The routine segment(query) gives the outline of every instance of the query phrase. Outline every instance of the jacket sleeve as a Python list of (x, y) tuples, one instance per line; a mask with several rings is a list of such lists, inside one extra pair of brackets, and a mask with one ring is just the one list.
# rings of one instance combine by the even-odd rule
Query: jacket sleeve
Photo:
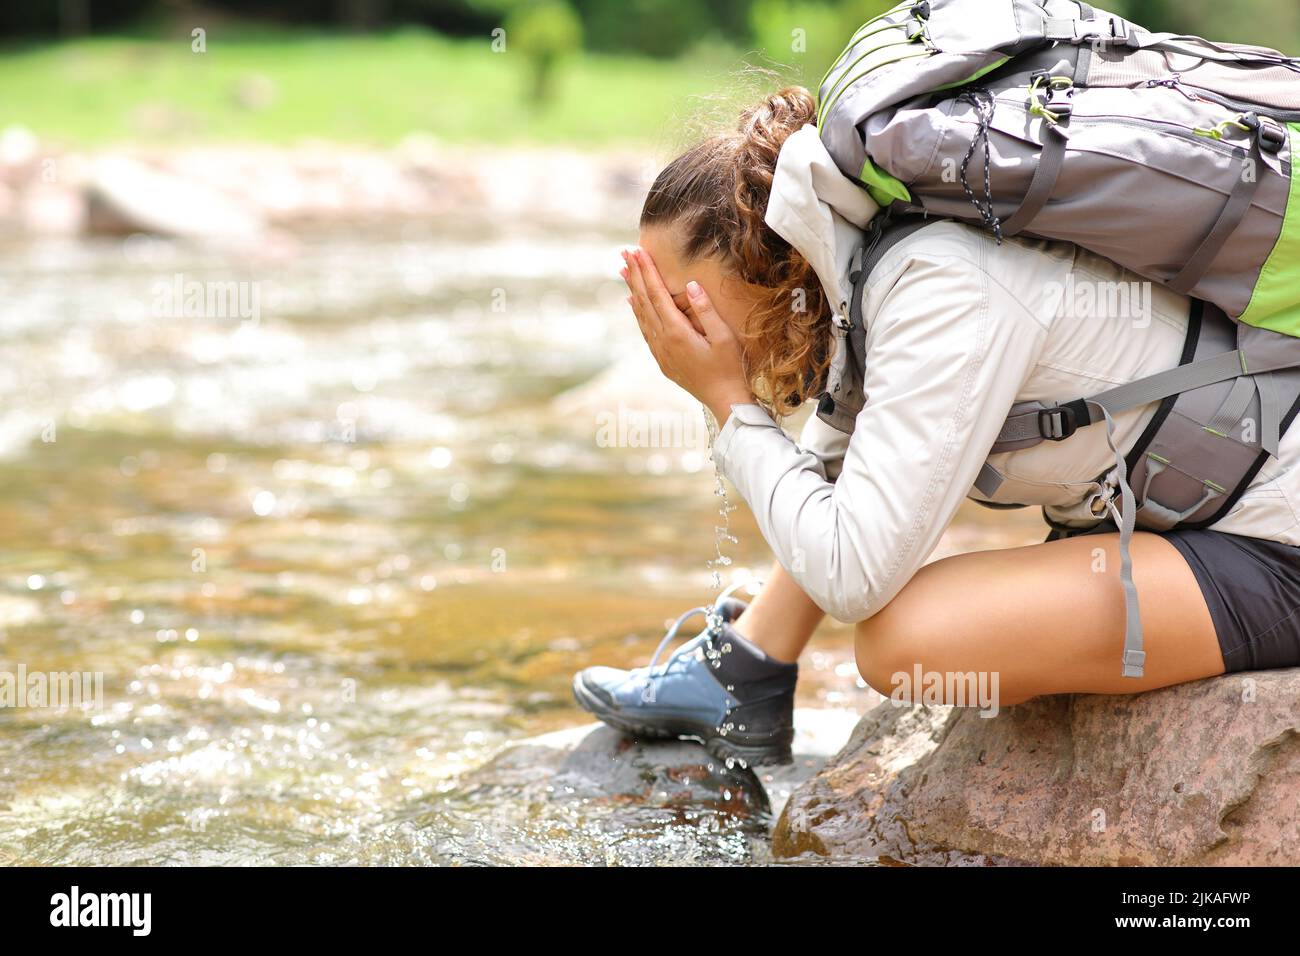
[(798, 441), (799, 447), (811, 453), (821, 462), (823, 473), (828, 480), (834, 482), (842, 470), (843, 462), (850, 439), (849, 435), (823, 422), (817, 415), (813, 414), (806, 421), (801, 431)]
[(869, 291), (866, 396), (837, 479), (829, 482), (823, 456), (797, 445), (759, 405), (736, 405), (714, 443), (714, 461), (751, 507), (764, 537), (783, 566), (820, 608), (841, 621), (856, 622), (870, 617), (889, 602), (927, 559), (976, 479), (1008, 411), (1035, 364), (1046, 334), (1042, 325), (977, 264), (960, 256), (913, 254)]

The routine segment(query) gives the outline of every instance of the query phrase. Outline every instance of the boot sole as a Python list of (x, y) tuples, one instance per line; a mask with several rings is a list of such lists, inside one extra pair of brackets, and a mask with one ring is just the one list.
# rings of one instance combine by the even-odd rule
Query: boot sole
[(741, 744), (717, 733), (715, 728), (702, 729), (697, 725), (684, 724), (672, 727), (660, 727), (638, 722), (608, 707), (600, 698), (586, 690), (579, 675), (574, 678), (572, 692), (578, 705), (608, 725), (637, 739), (648, 740), (667, 740), (678, 739), (691, 740), (701, 743), (709, 754), (725, 762), (729, 759), (741, 761), (748, 767), (787, 765), (794, 761), (790, 744)]

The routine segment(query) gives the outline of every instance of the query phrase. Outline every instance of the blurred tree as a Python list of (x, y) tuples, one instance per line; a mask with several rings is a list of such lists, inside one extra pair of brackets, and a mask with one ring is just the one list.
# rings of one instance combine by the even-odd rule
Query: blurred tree
[(757, 0), (751, 8), (750, 22), (755, 44), (759, 52), (772, 61), (774, 66), (792, 81), (809, 87), (813, 92), (833, 60), (838, 57), (860, 24), (896, 5), (888, 0), (855, 0), (833, 4), (814, 0)]
[(381, 22), (385, 14), (386, 0), (334, 0), (336, 21), (343, 27), (357, 31), (367, 31), (375, 29)]
[(844, 18), (840, 9), (832, 5), (806, 0), (759, 0), (750, 8), (750, 26), (757, 52), (771, 61), (772, 65), (792, 81), (808, 86), (815, 84), (818, 76), (814, 76), (819, 64), (828, 64), (843, 47), (849, 35), (843, 28)]
[(28, 0), (17, 2), (0, 2), (0, 34), (39, 36), (65, 35), (73, 36), (95, 30), (122, 27), (150, 12), (155, 4), (149, 0), (94, 0), (93, 4), (88, 0)]
[(66, 37), (77, 36), (90, 32), (90, 13), (89, 0), (60, 0), (58, 9), (60, 24), (60, 34)]
[(734, 43), (747, 41), (751, 36), (750, 12), (755, 0), (713, 0), (709, 5), (714, 24), (719, 36)]
[(411, 18), (433, 27), (441, 32), (453, 34), (481, 34), (502, 23), (500, 10), (489, 11), (472, 0), (394, 0), (395, 6), (404, 12), (408, 9), (415, 11)]
[(531, 79), (530, 94), (535, 103), (548, 100), (553, 92), (555, 69), (563, 57), (581, 50), (583, 38), (582, 24), (574, 10), (563, 0), (535, 0), (521, 3), (508, 13), (505, 24), (507, 51), (520, 52), (527, 57)]
[[(703, 44), (724, 42), (743, 49), (752, 43), (795, 76), (813, 84), (857, 26), (892, 4), (885, 0), (570, 0), (580, 19), (588, 48), (604, 52), (636, 52), (671, 58)], [(452, 35), (482, 35), (528, 0), (0, 0), (0, 34), (42, 36), (155, 28), (160, 21), (191, 20), (198, 14), (225, 14), (254, 21), (369, 29), (415, 22)], [(1101, 6), (1153, 29), (1195, 33), (1215, 39), (1264, 44), (1300, 56), (1300, 4), (1290, 0), (1099, 0)], [(790, 32), (798, 28), (804, 31), (802, 42)]]
[[(680, 55), (710, 36), (721, 32), (718, 13), (735, 14), (735, 4), (725, 2), (716, 9), (705, 0), (622, 0), (616, 3), (605, 0), (575, 0), (575, 5), (582, 16), (590, 49), (601, 51), (637, 51), (659, 57), (670, 57)], [(747, 38), (743, 34), (731, 36), (732, 41), (743, 41)]]

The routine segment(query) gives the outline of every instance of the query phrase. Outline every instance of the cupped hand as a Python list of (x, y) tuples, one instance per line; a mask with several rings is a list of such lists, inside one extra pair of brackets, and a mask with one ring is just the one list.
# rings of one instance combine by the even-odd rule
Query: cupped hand
[(731, 405), (751, 403), (754, 399), (744, 374), (741, 342), (719, 315), (703, 288), (693, 280), (687, 283), (686, 293), (698, 327), (675, 304), (648, 252), (638, 248), (623, 253), (627, 266), (621, 273), (632, 293), (628, 299), (646, 341), (663, 374), (708, 407), (720, 425), (730, 416)]

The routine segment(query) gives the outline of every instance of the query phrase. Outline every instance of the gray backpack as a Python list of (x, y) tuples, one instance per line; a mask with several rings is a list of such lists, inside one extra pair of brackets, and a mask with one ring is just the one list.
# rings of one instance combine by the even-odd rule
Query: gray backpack
[[(1227, 514), (1277, 446), (1300, 405), (1300, 175), (1293, 179), (1291, 157), (1300, 137), (1300, 62), (1275, 51), (1149, 31), (1075, 0), (934, 0), (901, 5), (861, 27), (819, 87), (819, 135), (842, 172), (862, 183), (883, 209), (860, 256), (848, 325), (837, 328), (836, 357), (817, 414), (834, 427), (849, 432), (861, 407), (865, 341), (860, 312), (866, 277), (887, 249), (935, 216), (983, 224), (998, 240), (1019, 234), (1073, 242), (1195, 300), (1180, 366), (1096, 395), (1014, 405), (990, 455), (1069, 438), (1077, 429), (1102, 421), (1113, 440), (1113, 414), (1159, 401), (1157, 413), (1127, 456), (1115, 448), (1115, 465), (1099, 478), (1098, 529), (1111, 521), (1121, 537), (1121, 570), (1127, 613), (1123, 675), (1140, 678), (1145, 657), (1128, 545), (1133, 531), (1211, 526)], [(991, 497), (1001, 477), (987, 462), (974, 489)], [(1055, 527), (1053, 537), (1079, 532)]]

